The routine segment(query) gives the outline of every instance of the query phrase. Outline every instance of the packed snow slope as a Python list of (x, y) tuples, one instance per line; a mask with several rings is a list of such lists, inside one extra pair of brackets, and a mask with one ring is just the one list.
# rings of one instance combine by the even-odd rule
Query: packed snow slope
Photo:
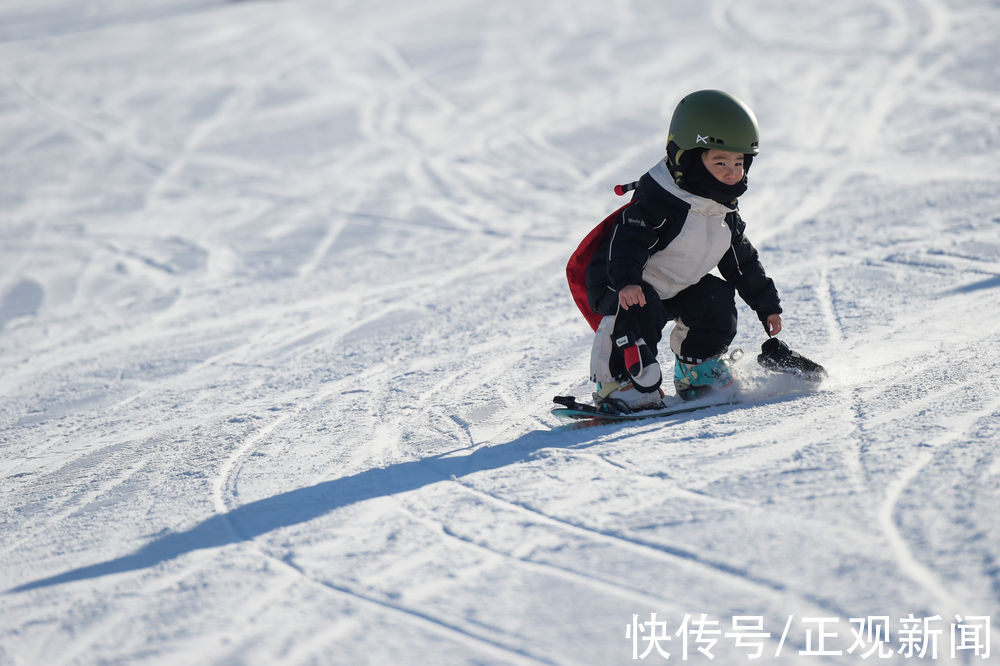
[[(1000, 657), (1000, 367), (996, 350), (1000, 316), (1000, 73), (996, 58), (1000, 6), (974, 0), (712, 0), (702, 3), (494, 0), (224, 2), (220, 0), (33, 0), (0, 8), (0, 665), (145, 664), (501, 664), (748, 663), (757, 640), (762, 663), (859, 664), (870, 647), (893, 653), (878, 663), (909, 663), (904, 618), (926, 624), (925, 659), (945, 663), (987, 663)], [(785, 341), (831, 369), (818, 391), (782, 383), (752, 362), (765, 333), (744, 304), (736, 345), (748, 351), (739, 373), (755, 400), (670, 420), (574, 429), (548, 413), (554, 393), (586, 394), (591, 332), (569, 297), (562, 270), (571, 251), (591, 227), (622, 202), (610, 188), (638, 177), (662, 157), (668, 118), (680, 96), (702, 88), (722, 88), (745, 99), (759, 116), (763, 139), (740, 210), (785, 303)], [(861, 644), (854, 636), (882, 615), (890, 640)], [(734, 622), (769, 637), (734, 636)]]

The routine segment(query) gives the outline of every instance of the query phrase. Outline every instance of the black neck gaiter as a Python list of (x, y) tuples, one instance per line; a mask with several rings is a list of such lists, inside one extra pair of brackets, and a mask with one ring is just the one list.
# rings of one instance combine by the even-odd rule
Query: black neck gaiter
[[(671, 155), (668, 150), (668, 166), (678, 185), (683, 189), (695, 195), (710, 199), (731, 208), (735, 209), (737, 205), (737, 199), (747, 191), (747, 177), (732, 185), (726, 185), (714, 177), (707, 169), (701, 159), (704, 149), (697, 149), (683, 152), (677, 161), (675, 152)], [(745, 173), (749, 168), (751, 159), (745, 159)]]

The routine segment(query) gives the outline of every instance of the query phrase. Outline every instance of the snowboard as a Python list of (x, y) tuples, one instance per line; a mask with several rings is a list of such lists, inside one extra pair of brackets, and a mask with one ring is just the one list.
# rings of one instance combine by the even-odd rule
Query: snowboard
[(608, 412), (603, 412), (597, 407), (591, 404), (578, 402), (573, 396), (554, 396), (553, 401), (561, 406), (551, 410), (552, 415), (578, 420), (590, 420), (610, 422), (639, 420), (665, 417), (678, 414), (683, 414), (711, 408), (736, 404), (740, 400), (735, 396), (731, 396), (725, 399), (686, 402), (677, 398), (675, 402), (668, 402), (661, 408), (624, 413)]
[[(664, 399), (664, 406), (660, 408), (629, 412), (606, 411), (595, 405), (579, 402), (574, 396), (555, 396), (552, 401), (561, 406), (551, 409), (552, 415), (578, 420), (588, 420), (599, 422), (634, 421), (689, 413), (712, 408), (738, 404), (745, 401), (745, 396), (724, 389), (717, 394), (686, 401), (676, 396)], [(794, 376), (806, 383), (814, 386), (820, 383), (827, 375), (825, 368), (789, 348), (787, 344), (775, 338), (771, 338), (762, 345), (761, 353), (757, 358), (759, 365), (770, 371)], [(729, 357), (733, 363), (744, 355), (740, 349)]]

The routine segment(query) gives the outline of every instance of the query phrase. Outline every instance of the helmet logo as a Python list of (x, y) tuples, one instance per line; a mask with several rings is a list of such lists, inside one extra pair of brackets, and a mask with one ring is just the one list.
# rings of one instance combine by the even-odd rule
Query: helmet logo
[(707, 145), (715, 144), (720, 145), (725, 145), (725, 141), (723, 139), (709, 135), (705, 136), (696, 133), (696, 144), (701, 143)]

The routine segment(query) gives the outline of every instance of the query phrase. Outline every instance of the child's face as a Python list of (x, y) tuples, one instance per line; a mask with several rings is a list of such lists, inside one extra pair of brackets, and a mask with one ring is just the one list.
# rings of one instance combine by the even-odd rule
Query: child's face
[(718, 180), (727, 185), (733, 185), (741, 181), (744, 175), (744, 155), (741, 153), (712, 149), (702, 153), (702, 160), (707, 170)]

